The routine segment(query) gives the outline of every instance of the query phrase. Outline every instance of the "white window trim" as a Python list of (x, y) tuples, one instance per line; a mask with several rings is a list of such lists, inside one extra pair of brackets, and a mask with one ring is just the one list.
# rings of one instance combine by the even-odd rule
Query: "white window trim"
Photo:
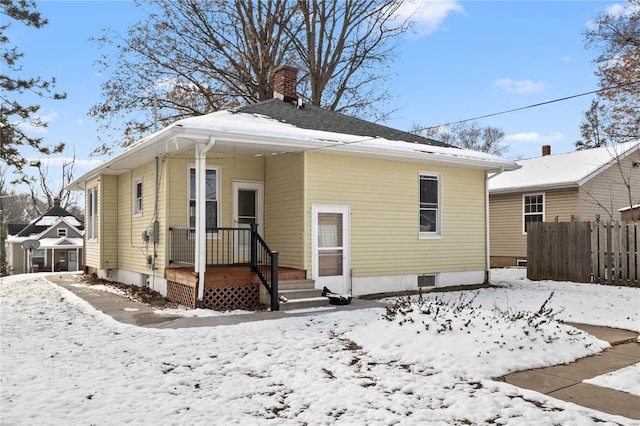
[[(216, 208), (217, 226), (220, 227), (221, 225), (221, 194), (221, 166), (213, 166), (207, 165), (206, 170), (216, 170), (216, 200), (217, 204)], [(187, 200), (186, 204), (187, 206), (187, 211), (186, 226), (190, 228), (189, 217), (190, 219), (189, 211), (191, 198), (190, 187), (190, 174), (192, 169), (195, 170), (196, 168), (195, 164), (189, 164), (187, 168), (187, 190), (186, 188)], [(213, 233), (207, 233), (207, 238), (214, 239), (218, 239), (218, 233), (217, 232)]]
[[(92, 205), (88, 205), (87, 224), (88, 229), (87, 232), (87, 240), (94, 241), (98, 241), (98, 228), (97, 230), (98, 223), (96, 219), (98, 212), (97, 213), (98, 203), (97, 197), (98, 195), (98, 186), (93, 187), (86, 189), (91, 195), (89, 201)], [(89, 233), (88, 231), (92, 231)]]
[[(437, 218), (436, 219), (436, 232), (423, 232), (419, 230), (419, 240), (430, 240), (441, 239), (443, 238), (442, 227), (442, 200), (443, 186), (442, 173), (438, 172), (420, 171), (418, 178), (418, 210), (420, 213), (420, 179), (424, 176), (431, 176), (437, 178), (438, 186), (438, 207), (436, 211)], [(420, 218), (418, 214), (418, 229), (420, 229)]]
[[(132, 209), (134, 217), (139, 217), (143, 216), (143, 203), (144, 191), (143, 180), (141, 176), (140, 178), (133, 180), (132, 194), (133, 204)], [(138, 208), (138, 199), (136, 191), (139, 183), (141, 187), (140, 206)]]
[(525, 213), (525, 198), (528, 197), (538, 196), (542, 195), (542, 212), (535, 213), (535, 215), (542, 214), (542, 222), (546, 221), (545, 220), (546, 204), (546, 197), (544, 191), (539, 193), (527, 193), (522, 195), (522, 234), (527, 236), (525, 225), (526, 223), (524, 218), (528, 215), (534, 215), (531, 213)]
[[(68, 232), (67, 228), (58, 228), (57, 227), (56, 232), (57, 237), (66, 237), (68, 236)], [(62, 233), (60, 232), (63, 231)]]

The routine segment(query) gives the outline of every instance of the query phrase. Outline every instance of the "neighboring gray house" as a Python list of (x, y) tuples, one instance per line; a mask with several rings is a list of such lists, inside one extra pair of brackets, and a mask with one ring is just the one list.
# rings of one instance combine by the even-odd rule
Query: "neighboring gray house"
[(598, 215), (601, 220), (621, 220), (621, 210), (640, 203), (640, 140), (618, 145), (551, 155), (549, 145), (544, 145), (542, 157), (516, 161), (522, 168), (493, 176), (489, 181), (490, 228), (490, 258), (492, 267), (514, 266), (525, 263), (527, 257), (526, 238), (528, 223), (543, 221), (568, 221), (572, 220), (593, 221)]
[[(59, 201), (55, 200), (55, 205), (41, 216), (30, 223), (21, 227), (13, 225), (8, 227), (7, 250), (7, 261), (10, 274), (17, 274), (29, 272), (56, 271), (80, 271), (83, 267), (83, 236), (84, 230), (83, 223), (70, 213), (59, 205)], [(26, 240), (38, 240), (40, 244), (38, 249), (31, 251), (31, 269), (29, 265), (29, 252), (23, 248), (22, 243)]]

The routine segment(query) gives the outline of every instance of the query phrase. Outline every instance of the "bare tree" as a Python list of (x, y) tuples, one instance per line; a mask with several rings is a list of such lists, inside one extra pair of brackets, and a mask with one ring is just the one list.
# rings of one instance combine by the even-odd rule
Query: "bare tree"
[(504, 155), (508, 152), (509, 147), (500, 143), (504, 137), (504, 130), (490, 126), (482, 127), (476, 122), (464, 123), (458, 123), (448, 126), (442, 126), (424, 127), (417, 123), (413, 123), (409, 131), (418, 135), (438, 140), (448, 144), (476, 151), (484, 152), (500, 156)]
[(302, 77), (310, 92), (306, 97), (314, 104), (348, 113), (361, 114), (375, 110), (387, 94), (381, 90), (384, 66), (391, 56), (392, 48), (388, 42), (405, 29), (405, 25), (394, 23), (391, 19), (401, 0), (347, 0), (338, 2), (277, 0), (254, 1), (250, 0), (153, 0), (148, 2), (138, 1), (138, 6), (148, 10), (147, 17), (129, 30), (125, 37), (109, 31), (96, 40), (99, 45), (118, 52), (115, 58), (104, 55), (98, 63), (109, 78), (102, 87), (103, 101), (92, 108), (89, 114), (101, 122), (103, 144), (96, 152), (107, 153), (112, 147), (107, 141), (118, 139), (126, 146), (154, 128), (155, 122), (163, 126), (182, 118), (206, 114), (221, 109), (267, 100), (273, 98), (273, 71), (278, 65), (290, 65), (300, 68)]
[(580, 129), (582, 137), (581, 140), (576, 141), (575, 145), (577, 150), (589, 149), (607, 145), (609, 138), (606, 131), (611, 127), (606, 124), (608, 120), (606, 107), (597, 100), (593, 100), (589, 109), (585, 112), (585, 116), (580, 125)]
[(603, 90), (597, 95), (603, 110), (610, 118), (606, 123), (606, 132), (616, 142), (640, 138), (640, 67), (640, 0), (627, 0), (621, 4), (610, 6), (598, 15), (592, 22), (585, 34), (585, 43), (587, 47), (598, 50), (599, 54), (595, 60), (598, 67), (596, 73), (599, 79), (600, 86)]
[(308, 79), (310, 90), (309, 97), (310, 103), (333, 110), (364, 116), (377, 113), (371, 106), (385, 101), (388, 97), (388, 92), (384, 88), (384, 82), (388, 76), (388, 66), (394, 50), (393, 40), (399, 35), (407, 30), (409, 20), (399, 21), (396, 13), (403, 2), (395, 0), (345, 0), (336, 2), (312, 0), (298, 0), (297, 5), (301, 15), (303, 32), (299, 35), (289, 32), (294, 43)]
[(23, 55), (16, 47), (7, 47), (9, 39), (5, 32), (12, 24), (19, 23), (35, 28), (40, 28), (47, 24), (47, 20), (41, 17), (34, 2), (29, 0), (10, 1), (4, 0), (0, 2), (0, 11), (3, 17), (3, 21), (0, 25), (0, 44), (3, 48), (1, 57), (4, 64), (0, 76), (0, 159), (9, 166), (20, 169), (26, 162), (20, 150), (21, 146), (28, 146), (45, 155), (62, 151), (65, 145), (46, 146), (43, 142), (43, 138), (30, 136), (24, 129), (29, 127), (42, 128), (48, 125), (38, 115), (41, 106), (35, 104), (26, 105), (21, 102), (20, 97), (26, 92), (30, 92), (42, 98), (63, 99), (67, 96), (63, 93), (52, 93), (55, 86), (55, 79), (45, 80), (40, 77), (27, 77), (22, 74), (22, 69), (19, 62)]
[(23, 169), (19, 177), (12, 182), (14, 184), (21, 183), (27, 185), (32, 205), (40, 215), (54, 205), (57, 199), (63, 209), (77, 204), (78, 194), (73, 193), (65, 188), (73, 181), (74, 175), (74, 170), (76, 158), (75, 153), (71, 159), (63, 159), (61, 166), (61, 180), (56, 182), (52, 181), (49, 176), (49, 161), (38, 160), (28, 163), (27, 167), (35, 171), (37, 177)]
[[(603, 183), (608, 185), (609, 199), (603, 198), (601, 195), (603, 187), (593, 191), (586, 189), (583, 193), (582, 200), (598, 206), (608, 215), (610, 220), (614, 220), (614, 215), (618, 212), (620, 199), (616, 194), (615, 187), (620, 185), (624, 187), (625, 200), (629, 207), (636, 205), (640, 205), (640, 172), (638, 168), (640, 164), (640, 151), (636, 150), (630, 154), (630, 161), (627, 161), (627, 153), (622, 150), (622, 145), (616, 144), (612, 144), (607, 147), (610, 156), (616, 163), (610, 167), (615, 167), (619, 178)], [(640, 219), (634, 210), (632, 213), (632, 220), (636, 220)]]

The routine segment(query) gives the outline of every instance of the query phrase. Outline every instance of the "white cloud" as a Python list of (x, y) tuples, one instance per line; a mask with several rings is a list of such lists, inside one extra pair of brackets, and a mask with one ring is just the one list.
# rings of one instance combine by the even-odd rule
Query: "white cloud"
[[(30, 123), (26, 122), (16, 122), (16, 125), (26, 133), (31, 134), (37, 135), (46, 134), (49, 130), (45, 127), (39, 126), (35, 126)], [(51, 111), (46, 114), (42, 114), (34, 118), (38, 119), (41, 122), (47, 124), (55, 120), (59, 115), (55, 111)]]
[(510, 93), (520, 94), (531, 93), (539, 92), (545, 90), (548, 86), (547, 84), (541, 81), (533, 81), (528, 79), (520, 80), (515, 80), (508, 78), (503, 78), (494, 80), (493, 85), (497, 87), (502, 88), (505, 92)]
[(465, 11), (459, 2), (448, 0), (408, 0), (401, 5), (396, 13), (399, 19), (405, 20), (408, 19), (411, 23), (412, 32), (414, 37), (424, 37), (438, 30), (447, 16), (452, 13)]
[(549, 143), (560, 142), (566, 140), (566, 136), (562, 133), (558, 132), (554, 132), (548, 135), (542, 135), (536, 132), (523, 132), (519, 133), (506, 135), (502, 142), (509, 143)]
[(76, 123), (80, 125), (84, 125), (84, 121), (83, 119), (79, 119), (75, 121), (77, 122)]
[(567, 63), (568, 63), (572, 62), (573, 58), (571, 56), (565, 55), (566, 56), (562, 56), (562, 60)]

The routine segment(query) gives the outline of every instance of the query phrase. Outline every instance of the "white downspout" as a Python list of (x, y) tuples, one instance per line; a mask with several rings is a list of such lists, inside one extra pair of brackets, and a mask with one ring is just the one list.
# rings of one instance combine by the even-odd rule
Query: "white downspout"
[(490, 235), (489, 194), (489, 180), (499, 175), (504, 172), (504, 168), (502, 166), (497, 173), (490, 175), (488, 171), (486, 172), (485, 185), (485, 223), (486, 227), (485, 231), (486, 235), (486, 246), (485, 250), (486, 258), (485, 285), (489, 285), (490, 281)]
[(196, 209), (195, 232), (196, 236), (195, 243), (195, 261), (194, 270), (198, 277), (198, 300), (203, 300), (206, 265), (206, 167), (206, 160), (207, 152), (215, 145), (215, 138), (211, 137), (209, 143), (205, 144), (200, 143), (195, 145), (196, 179)]

